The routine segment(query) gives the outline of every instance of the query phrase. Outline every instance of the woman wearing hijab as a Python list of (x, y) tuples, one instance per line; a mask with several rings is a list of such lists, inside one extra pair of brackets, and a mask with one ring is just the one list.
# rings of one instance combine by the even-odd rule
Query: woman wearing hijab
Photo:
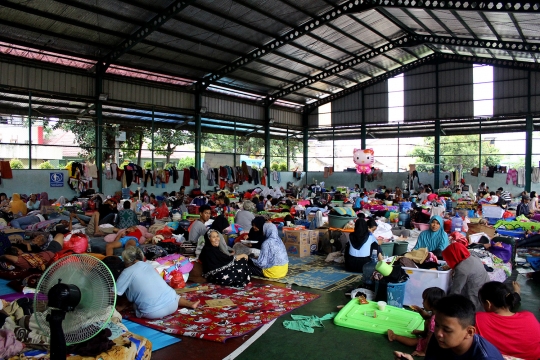
[(12, 201), (10, 203), (10, 210), (13, 214), (14, 218), (25, 216), (27, 213), (27, 208), (26, 204), (22, 201), (20, 195), (17, 193), (13, 193), (12, 197)]
[(48, 193), (46, 192), (41, 192), (40, 197), (40, 203), (41, 207), (45, 206), (49, 206), (51, 205), (49, 200), (48, 197)]
[(257, 216), (252, 220), (251, 224), (251, 228), (248, 235), (248, 239), (254, 241), (258, 242), (250, 244), (252, 247), (260, 250), (262, 245), (266, 238), (263, 231), (264, 224), (266, 223), (266, 218), (262, 216)]
[(373, 250), (377, 250), (378, 255), (382, 253), (378, 242), (372, 233), (377, 227), (377, 223), (371, 218), (366, 219), (362, 218), (358, 218), (355, 223), (355, 227), (354, 232), (349, 235), (349, 241), (346, 246), (344, 254), (346, 271), (361, 273), (363, 272), (363, 266), (371, 260), (371, 255)]
[(249, 259), (249, 263), (252, 275), (270, 278), (281, 278), (287, 275), (288, 269), (288, 257), (287, 252), (282, 240), (279, 237), (277, 227), (271, 223), (265, 223), (263, 226), (263, 231), (265, 238), (264, 242), (262, 244), (260, 254), (257, 259)]
[(421, 232), (418, 238), (418, 240), (414, 248), (415, 249), (426, 248), (435, 255), (440, 258), (442, 251), (449, 245), (449, 241), (448, 236), (445, 232), (443, 226), (444, 223), (442, 218), (437, 215), (431, 218), (429, 222), (430, 228)]
[(216, 230), (210, 229), (204, 236), (205, 244), (200, 254), (199, 259), (202, 263), (203, 268), (203, 272), (202, 276), (206, 278), (209, 282), (224, 286), (239, 287), (245, 287), (250, 281), (250, 270), (248, 264), (248, 257), (246, 254), (232, 255), (227, 255), (219, 250), (220, 238), (219, 234)]
[(482, 311), (483, 307), (478, 297), (479, 289), (486, 283), (490, 281), (489, 277), (481, 260), (477, 257), (471, 256), (469, 251), (462, 243), (451, 243), (442, 253), (443, 259), (446, 261), (449, 268), (453, 269), (453, 280), (448, 295), (453, 294), (460, 294), (470, 299), (475, 305), (477, 311)]

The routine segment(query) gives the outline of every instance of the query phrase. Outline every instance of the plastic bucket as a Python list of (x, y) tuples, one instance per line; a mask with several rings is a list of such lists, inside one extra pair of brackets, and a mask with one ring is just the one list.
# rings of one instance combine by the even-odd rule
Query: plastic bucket
[(345, 216), (339, 216), (330, 214), (329, 216), (328, 214), (328, 219), (329, 227), (338, 228), (343, 228), (349, 221), (357, 219), (357, 217)]
[(396, 241), (393, 249), (393, 255), (396, 256), (400, 256), (406, 253), (408, 249), (408, 241)]
[(403, 304), (405, 295), (405, 290), (407, 282), (400, 283), (387, 283), (387, 301), (388, 305), (403, 308)]
[(387, 276), (391, 274), (393, 268), (392, 265), (388, 264), (384, 261), (379, 261), (376, 266), (375, 269), (376, 270), (384, 276)]
[(476, 217), (475, 214), (475, 210), (468, 210), (468, 216), (469, 218), (473, 218)]
[(394, 242), (386, 242), (388, 243), (383, 243), (380, 245), (381, 247), (382, 252), (384, 256), (392, 256), (394, 251)]

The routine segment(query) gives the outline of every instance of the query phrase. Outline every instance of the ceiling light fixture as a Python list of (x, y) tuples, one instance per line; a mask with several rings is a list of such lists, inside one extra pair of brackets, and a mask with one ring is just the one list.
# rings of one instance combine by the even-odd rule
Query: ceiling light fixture
[(108, 94), (103, 93), (99, 95), (98, 98), (101, 101), (107, 101), (109, 96), (109, 94)]

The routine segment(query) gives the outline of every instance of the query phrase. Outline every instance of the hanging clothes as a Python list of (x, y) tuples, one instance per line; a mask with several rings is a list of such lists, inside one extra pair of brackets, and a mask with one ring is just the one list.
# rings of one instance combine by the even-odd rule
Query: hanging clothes
[(506, 183), (508, 185), (510, 183), (514, 184), (512, 185), (517, 185), (518, 181), (518, 171), (515, 169), (509, 169), (507, 174)]
[(519, 167), (517, 171), (518, 171), (518, 178), (517, 182), (519, 187), (524, 187), (525, 185), (525, 168), (523, 167)]
[(532, 170), (531, 178), (531, 182), (534, 183), (539, 183), (540, 181), (540, 167), (534, 167)]
[(184, 168), (183, 181), (183, 186), (190, 186), (190, 169), (188, 168)]

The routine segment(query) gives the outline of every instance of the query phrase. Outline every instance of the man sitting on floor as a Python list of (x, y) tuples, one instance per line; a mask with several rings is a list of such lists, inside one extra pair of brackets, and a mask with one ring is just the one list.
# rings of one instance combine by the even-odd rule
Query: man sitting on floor
[[(475, 322), (475, 307), (471, 300), (461, 295), (454, 294), (440, 299), (435, 305), (435, 330), (428, 345), (426, 352), (425, 360), (444, 360), (448, 359), (475, 360), (503, 360), (502, 356), (496, 347), (476, 333)], [(413, 360), (412, 356), (395, 350), (394, 355), (394, 359), (406, 359)]]
[(6, 269), (10, 270), (14, 269), (21, 270), (37, 269), (43, 271), (55, 256), (55, 254), (62, 250), (64, 241), (64, 234), (58, 233), (50, 243), (45, 251), (43, 251), (36, 253), (25, 253), (20, 249), (14, 246), (10, 247), (6, 249), (4, 255), (0, 256), (0, 261), (7, 263)]

